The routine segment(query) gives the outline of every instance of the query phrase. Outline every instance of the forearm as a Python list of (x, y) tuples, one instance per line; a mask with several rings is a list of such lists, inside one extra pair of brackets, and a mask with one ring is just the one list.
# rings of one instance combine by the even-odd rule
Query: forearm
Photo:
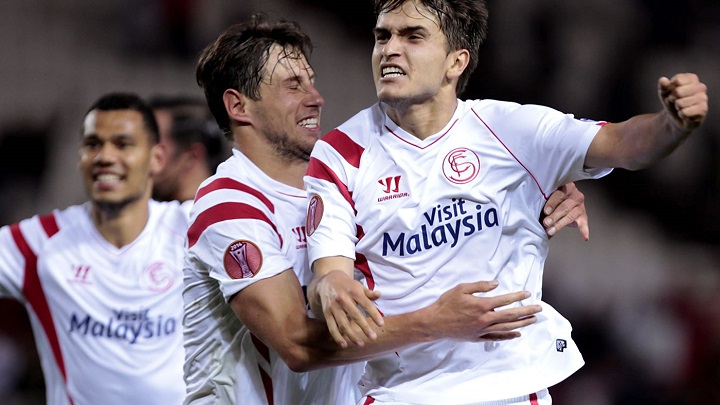
[(623, 142), (629, 155), (627, 159), (628, 163), (624, 168), (631, 170), (637, 170), (645, 168), (665, 157), (678, 147), (689, 136), (692, 131), (680, 125), (665, 109), (655, 114), (647, 114), (636, 116), (620, 124)]
[(599, 142), (593, 141), (584, 164), (588, 167), (617, 167), (632, 170), (639, 170), (649, 166), (668, 155), (682, 143), (689, 136), (692, 131), (679, 125), (668, 112), (664, 110), (654, 114), (644, 114), (635, 116), (623, 122), (607, 124), (600, 131), (597, 136)]
[(326, 325), (322, 322), (313, 319), (309, 320), (313, 325), (308, 329), (312, 334), (304, 338), (304, 346), (298, 353), (305, 357), (303, 361), (307, 369), (311, 369), (348, 364), (360, 361), (365, 361), (387, 353), (391, 353), (409, 345), (435, 340), (439, 337), (433, 335), (432, 330), (427, 323), (432, 316), (428, 307), (406, 314), (386, 317), (383, 326), (372, 325), (377, 337), (373, 340), (363, 336), (363, 345), (351, 345), (346, 348), (341, 348), (334, 340), (329, 333)]
[(707, 86), (693, 73), (680, 73), (670, 79), (663, 77), (658, 80), (658, 94), (664, 107), (661, 112), (654, 114), (638, 115), (622, 123), (605, 125), (594, 138), (588, 151), (585, 162), (587, 167), (617, 167), (633, 170), (642, 169), (666, 156), (682, 143), (705, 119), (708, 111)]
[(307, 294), (308, 301), (313, 312), (319, 319), (324, 320), (322, 299), (318, 284), (321, 280), (331, 272), (338, 271), (342, 273), (351, 280), (353, 278), (354, 266), (352, 259), (341, 256), (333, 256), (319, 259), (312, 263), (313, 279), (308, 287)]

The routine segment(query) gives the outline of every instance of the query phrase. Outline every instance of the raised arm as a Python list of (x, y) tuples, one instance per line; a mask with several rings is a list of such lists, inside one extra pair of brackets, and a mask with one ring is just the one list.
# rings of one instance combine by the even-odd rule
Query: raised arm
[(606, 124), (598, 133), (590, 145), (585, 162), (585, 167), (615, 167), (636, 170), (644, 168), (666, 156), (682, 143), (704, 120), (708, 111), (707, 87), (699, 79), (697, 75), (690, 73), (682, 73), (674, 76), (670, 79), (663, 77), (658, 80), (658, 93), (664, 107), (659, 113), (634, 116), (625, 122)]

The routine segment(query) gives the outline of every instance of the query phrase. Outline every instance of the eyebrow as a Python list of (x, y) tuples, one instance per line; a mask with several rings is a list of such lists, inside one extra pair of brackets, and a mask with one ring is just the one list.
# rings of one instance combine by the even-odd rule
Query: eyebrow
[[(403, 27), (397, 30), (400, 35), (405, 36), (412, 33), (421, 32), (426, 33), (429, 31), (426, 27), (419, 25), (415, 26), (409, 26)], [(376, 34), (381, 33), (389, 33), (390, 29), (383, 27), (375, 27), (372, 32)]]
[[(132, 135), (123, 133), (116, 133), (118, 134), (113, 134), (109, 136), (109, 141), (124, 140), (130, 139), (131, 140), (135, 138)], [(82, 138), (84, 140), (99, 140), (102, 138), (97, 133), (93, 132), (94, 133), (84, 134)]]
[[(303, 81), (304, 76), (297, 74), (283, 80), (282, 79), (282, 83), (287, 84), (294, 83), (292, 82), (302, 83)], [(315, 78), (315, 74), (313, 73), (308, 73), (308, 79), (311, 83), (313, 82)]]

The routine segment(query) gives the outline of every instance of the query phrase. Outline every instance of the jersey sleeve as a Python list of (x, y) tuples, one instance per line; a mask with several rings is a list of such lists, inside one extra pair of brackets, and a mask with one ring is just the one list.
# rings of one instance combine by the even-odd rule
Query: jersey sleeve
[(355, 246), (358, 240), (358, 231), (355, 219), (354, 203), (352, 198), (353, 184), (352, 180), (358, 169), (360, 157), (364, 149), (355, 143), (342, 132), (335, 130), (324, 136), (313, 149), (307, 173), (304, 178), (309, 197), (307, 218), (308, 254), (310, 264), (321, 258), (333, 256), (344, 256), (355, 260)]
[(578, 119), (570, 114), (565, 114), (551, 108), (535, 105), (521, 105), (513, 103), (498, 103), (495, 107), (505, 111), (491, 116), (502, 118), (484, 122), (488, 127), (518, 160), (533, 176), (547, 195), (560, 186), (572, 181), (601, 178), (611, 172), (610, 168), (585, 169), (584, 163), (587, 152), (592, 141), (605, 122)]
[(24, 240), (18, 242), (18, 238), (24, 239), (19, 224), (14, 224), (0, 228), (0, 296), (18, 299), (22, 298), (22, 289), (26, 259), (18, 247), (18, 243), (24, 243)]
[(57, 218), (58, 212), (54, 212), (46, 215), (37, 215), (14, 224), (0, 228), (0, 296), (13, 298), (23, 301), (26, 279), (29, 273), (31, 278), (36, 276), (38, 257), (42, 254), (49, 239), (59, 231)]
[(276, 225), (273, 205), (259, 193), (246, 187), (245, 191), (236, 189), (224, 189), (215, 191), (197, 200), (191, 212), (191, 224), (188, 231), (188, 258), (197, 265), (203, 266), (211, 277), (219, 282), (220, 290), (227, 301), (238, 292), (257, 281), (271, 277), (292, 268), (292, 264), (283, 253), (284, 241)]

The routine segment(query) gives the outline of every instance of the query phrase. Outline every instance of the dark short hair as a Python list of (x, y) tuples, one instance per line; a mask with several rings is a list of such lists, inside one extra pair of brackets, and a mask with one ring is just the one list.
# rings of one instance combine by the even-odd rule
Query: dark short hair
[(228, 138), (232, 138), (229, 118), (223, 102), (223, 94), (228, 89), (234, 89), (253, 100), (260, 100), (260, 86), (272, 46), (277, 44), (294, 52), (300, 52), (308, 61), (312, 52), (312, 42), (297, 23), (284, 20), (269, 22), (264, 14), (259, 13), (252, 16), (249, 21), (231, 26), (202, 52), (196, 67), (196, 81), (204, 91), (208, 105), (220, 128)]
[[(470, 59), (467, 67), (458, 80), (456, 94), (460, 95), (465, 89), (471, 76), (479, 63), (479, 49), (486, 37), (488, 21), (488, 11), (484, 0), (415, 0), (434, 13), (447, 40), (449, 51), (464, 49), (468, 50), (470, 54)], [(377, 17), (381, 13), (390, 11), (401, 7), (407, 0), (374, 0), (374, 11)]]
[(149, 135), (149, 141), (153, 144), (159, 143), (159, 132), (157, 123), (153, 111), (148, 104), (140, 97), (133, 93), (123, 93), (117, 92), (105, 94), (92, 104), (87, 111), (86, 115), (95, 110), (104, 111), (131, 110), (139, 112), (142, 117), (143, 123)]
[(171, 126), (169, 134), (181, 151), (187, 150), (192, 144), (199, 143), (205, 147), (207, 153), (208, 169), (214, 171), (219, 163), (227, 158), (227, 151), (222, 133), (214, 119), (204, 99), (200, 97), (185, 95), (158, 95), (150, 98), (149, 104), (154, 111), (161, 110), (167, 110), (171, 116)]

